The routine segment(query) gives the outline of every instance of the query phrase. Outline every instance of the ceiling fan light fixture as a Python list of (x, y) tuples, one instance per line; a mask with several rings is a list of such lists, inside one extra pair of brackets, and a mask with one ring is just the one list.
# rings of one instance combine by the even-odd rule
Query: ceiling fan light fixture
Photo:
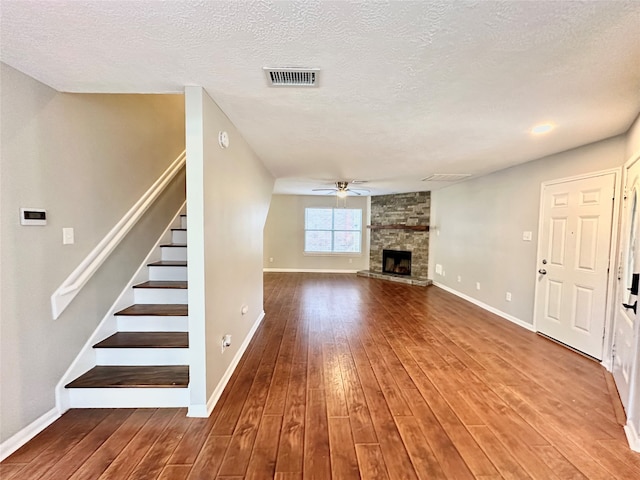
[(348, 195), (348, 191), (346, 190), (338, 190), (336, 193), (337, 197), (340, 198), (346, 198)]

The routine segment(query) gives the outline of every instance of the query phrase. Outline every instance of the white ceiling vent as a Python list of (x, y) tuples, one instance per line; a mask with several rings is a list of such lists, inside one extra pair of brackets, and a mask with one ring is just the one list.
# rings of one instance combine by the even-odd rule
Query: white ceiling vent
[(319, 69), (295, 68), (270, 68), (264, 67), (263, 69), (267, 78), (268, 85), (272, 87), (317, 87), (318, 85)]
[(445, 182), (454, 182), (468, 178), (473, 174), (432, 174), (422, 179), (422, 181)]

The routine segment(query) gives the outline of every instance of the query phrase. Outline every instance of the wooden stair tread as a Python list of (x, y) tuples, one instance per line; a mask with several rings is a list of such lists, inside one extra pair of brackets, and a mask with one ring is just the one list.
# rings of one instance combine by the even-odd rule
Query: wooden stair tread
[(140, 316), (188, 316), (188, 304), (134, 304), (114, 314), (117, 315)]
[(65, 388), (133, 388), (137, 387), (148, 388), (187, 388), (189, 381), (189, 366), (96, 366), (68, 384)]
[(164, 261), (159, 261), (147, 264), (149, 265), (147, 266), (159, 266), (178, 267), (186, 267), (188, 262), (184, 261), (172, 261), (162, 260)]
[(163, 244), (159, 246), (161, 247), (185, 247), (189, 246), (185, 243), (171, 243), (169, 244)]
[(185, 231), (188, 229), (184, 228), (172, 228), (171, 231)]
[(167, 289), (188, 289), (188, 281), (155, 281), (147, 281), (133, 286), (133, 288), (144, 288)]
[(184, 332), (119, 332), (94, 345), (94, 348), (188, 348), (188, 333)]

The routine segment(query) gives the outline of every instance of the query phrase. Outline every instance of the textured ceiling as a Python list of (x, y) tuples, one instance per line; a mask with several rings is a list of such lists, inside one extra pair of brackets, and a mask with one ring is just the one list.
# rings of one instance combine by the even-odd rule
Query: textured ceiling
[[(640, 110), (640, 1), (475, 1), (365, 2), (89, 1), (1, 1), (1, 60), (62, 92), (182, 92), (185, 85), (202, 85), (233, 122), (277, 179), (276, 190), (282, 193), (308, 193), (335, 180), (366, 179), (373, 194), (438, 188), (442, 184), (419, 181), (432, 173), (470, 173), (478, 175), (626, 132)], [(321, 69), (320, 88), (295, 89), (267, 88), (263, 67), (317, 67)], [(553, 121), (558, 127), (546, 136), (531, 137), (528, 129), (542, 121)]]

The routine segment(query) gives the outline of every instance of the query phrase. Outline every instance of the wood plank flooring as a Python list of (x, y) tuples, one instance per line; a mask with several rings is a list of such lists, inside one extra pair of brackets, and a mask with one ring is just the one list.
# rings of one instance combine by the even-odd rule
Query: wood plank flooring
[(497, 317), (435, 287), (423, 288), (348, 275), (267, 273), (265, 277), (265, 306), (266, 316), (210, 418), (187, 418), (183, 409), (72, 410), (0, 465), (1, 479), (276, 479), (280, 480), (327, 479), (640, 479), (640, 455), (629, 450), (622, 430), (619, 402), (601, 365)]

